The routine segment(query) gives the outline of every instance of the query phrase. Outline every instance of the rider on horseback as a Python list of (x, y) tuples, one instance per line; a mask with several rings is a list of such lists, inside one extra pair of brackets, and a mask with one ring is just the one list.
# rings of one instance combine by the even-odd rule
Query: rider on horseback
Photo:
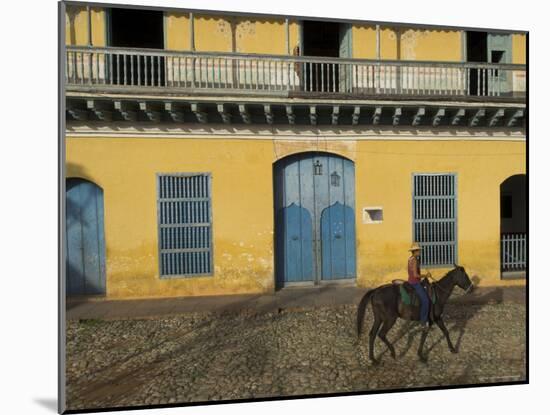
[(408, 282), (415, 290), (421, 302), (420, 317), (420, 321), (422, 325), (428, 327), (429, 299), (425, 289), (424, 288), (421, 283), (421, 278), (432, 276), (429, 272), (425, 275), (420, 274), (420, 264), (419, 259), (421, 248), (417, 243), (413, 243), (410, 249), (411, 255), (408, 260)]

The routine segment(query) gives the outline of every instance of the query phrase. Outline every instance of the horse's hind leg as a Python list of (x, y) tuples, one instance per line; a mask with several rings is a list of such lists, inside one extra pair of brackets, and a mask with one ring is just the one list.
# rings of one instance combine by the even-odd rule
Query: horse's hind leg
[(392, 328), (395, 323), (396, 319), (396, 317), (392, 317), (394, 318), (388, 318), (390, 319), (384, 321), (382, 326), (378, 334), (380, 338), (386, 345), (390, 351), (392, 358), (396, 359), (396, 355), (395, 350), (393, 346), (388, 340), (386, 336), (386, 335), (391, 328)]
[(374, 345), (375, 339), (381, 325), (382, 321), (379, 316), (375, 314), (375, 320), (371, 329), (369, 333), (369, 359), (374, 363), (378, 363), (374, 356)]

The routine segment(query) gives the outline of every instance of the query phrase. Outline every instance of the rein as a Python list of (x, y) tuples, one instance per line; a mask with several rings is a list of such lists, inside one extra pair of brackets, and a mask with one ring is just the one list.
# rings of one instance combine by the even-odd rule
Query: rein
[(450, 296), (454, 288), (454, 284), (449, 291), (441, 287), (440, 284), (442, 279), (448, 276), (451, 271), (449, 271), (446, 275), (439, 280), (437, 280), (430, 275), (430, 276), (427, 278), (432, 280), (434, 285), (435, 286), (440, 290), (449, 295)]
[[(442, 291), (450, 296), (454, 288), (454, 284), (451, 288), (450, 291), (448, 291), (444, 289), (440, 286), (441, 280), (446, 277), (452, 272), (455, 270), (450, 270), (452, 271), (447, 272), (447, 274), (439, 280), (437, 280), (430, 275), (429, 274), (428, 279), (432, 280), (434, 285), (435, 286)], [(464, 295), (468, 293), (472, 290), (474, 286), (472, 282), (470, 280), (470, 284), (466, 290), (465, 289)]]

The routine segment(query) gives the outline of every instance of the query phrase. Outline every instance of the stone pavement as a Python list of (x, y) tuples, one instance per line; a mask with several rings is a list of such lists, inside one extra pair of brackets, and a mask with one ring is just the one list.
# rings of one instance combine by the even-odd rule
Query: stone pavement
[[(189, 313), (249, 313), (260, 314), (281, 311), (296, 311), (320, 307), (327, 307), (358, 304), (362, 295), (369, 289), (346, 285), (328, 285), (312, 287), (286, 288), (278, 291), (273, 294), (233, 295), (125, 300), (112, 300), (77, 298), (71, 298), (67, 300), (67, 320), (98, 319), (110, 320), (119, 319), (137, 319), (172, 316)], [(512, 287), (477, 287), (472, 293), (465, 295), (459, 288), (455, 288), (451, 297), (451, 303), (479, 304), (509, 302), (519, 304), (525, 304), (525, 287), (520, 286)]]
[[(526, 381), (526, 311), (522, 289), (479, 289), (476, 294), (461, 295), (460, 289), (444, 310), (444, 318), (457, 354), (451, 353), (440, 330), (436, 326), (430, 330), (425, 347), (428, 363), (421, 362), (417, 356), (421, 328), (415, 323), (399, 320), (388, 334), (388, 339), (395, 346), (397, 357), (393, 360), (380, 339), (375, 342), (375, 354), (381, 364), (373, 365), (368, 358), (368, 331), (373, 323), (373, 312), (367, 311), (363, 336), (357, 337), (356, 304), (305, 306), (319, 300), (337, 302), (356, 302), (363, 291), (349, 287), (332, 287), (318, 290), (284, 290), (272, 296), (202, 298), (197, 302), (172, 300), (100, 302), (87, 315), (109, 317), (104, 319), (72, 319), (67, 322), (67, 403), (69, 409), (115, 408), (131, 405), (149, 405), (331, 393), (382, 390), (400, 388), (511, 382)], [(72, 310), (79, 310), (82, 317), (85, 307), (72, 304)], [(244, 312), (260, 306), (264, 312)], [(177, 314), (152, 317), (159, 312)], [(148, 318), (116, 318), (141, 315)], [(202, 307), (204, 312), (185, 312)], [(292, 310), (283, 307), (298, 306)]]

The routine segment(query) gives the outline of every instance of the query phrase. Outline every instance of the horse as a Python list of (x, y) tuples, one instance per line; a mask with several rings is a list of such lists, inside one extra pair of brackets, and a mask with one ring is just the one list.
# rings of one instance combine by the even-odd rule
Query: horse
[[(375, 364), (379, 363), (374, 356), (374, 342), (377, 335), (385, 343), (394, 359), (396, 358), (394, 347), (388, 340), (386, 336), (395, 323), (398, 317), (407, 320), (419, 321), (420, 307), (404, 305), (400, 299), (399, 285), (391, 283), (370, 290), (364, 295), (359, 303), (357, 311), (357, 335), (360, 337), (367, 305), (371, 300), (374, 317), (374, 322), (369, 334), (369, 359)], [(454, 268), (438, 281), (434, 281), (431, 285), (436, 295), (436, 303), (430, 305), (433, 309), (427, 326), (423, 329), (417, 354), (421, 361), (427, 362), (427, 358), (423, 353), (423, 347), (432, 324), (435, 322), (445, 336), (450, 352), (454, 354), (458, 352), (451, 342), (448, 331), (443, 321), (442, 316), (445, 305), (454, 287), (459, 286), (467, 293), (473, 288), (473, 284), (463, 267), (455, 264)]]

